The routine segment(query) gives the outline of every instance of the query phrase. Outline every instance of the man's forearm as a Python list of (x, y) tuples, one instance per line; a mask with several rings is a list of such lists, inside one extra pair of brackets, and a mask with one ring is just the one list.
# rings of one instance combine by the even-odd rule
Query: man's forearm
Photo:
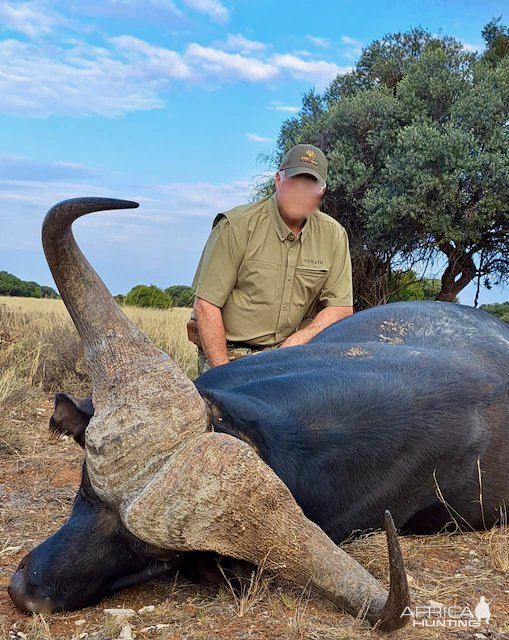
[(290, 335), (279, 347), (293, 346), (307, 343), (310, 339), (335, 322), (348, 316), (353, 314), (353, 307), (326, 307), (319, 312), (310, 324)]
[(226, 341), (225, 330), (221, 312), (221, 308), (197, 297), (195, 308), (196, 317), (201, 344), (211, 368), (229, 362), (226, 346)]

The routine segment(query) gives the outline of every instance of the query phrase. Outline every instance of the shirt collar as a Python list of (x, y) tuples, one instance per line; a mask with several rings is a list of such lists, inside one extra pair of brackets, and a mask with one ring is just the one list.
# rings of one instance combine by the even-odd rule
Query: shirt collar
[[(284, 241), (290, 234), (294, 234), (284, 221), (281, 216), (278, 209), (277, 203), (276, 192), (269, 199), (269, 206), (270, 216), (277, 233), (281, 240)], [(310, 226), (310, 219), (314, 212), (314, 210), (306, 219), (302, 228), (298, 236), (302, 242), (307, 233)]]

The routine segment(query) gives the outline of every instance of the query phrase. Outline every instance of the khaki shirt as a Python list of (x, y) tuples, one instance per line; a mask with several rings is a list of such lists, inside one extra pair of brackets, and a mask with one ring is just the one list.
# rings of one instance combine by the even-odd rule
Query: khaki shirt
[(282, 219), (277, 207), (276, 193), (256, 202), (239, 206), (216, 216), (213, 227), (202, 253), (192, 284), (197, 296), (221, 308), (227, 341), (241, 341), (263, 346), (279, 344), (296, 331), (302, 320), (313, 315), (316, 306), (353, 306), (351, 261), (348, 238), (345, 227), (318, 208), (310, 214), (296, 237)]

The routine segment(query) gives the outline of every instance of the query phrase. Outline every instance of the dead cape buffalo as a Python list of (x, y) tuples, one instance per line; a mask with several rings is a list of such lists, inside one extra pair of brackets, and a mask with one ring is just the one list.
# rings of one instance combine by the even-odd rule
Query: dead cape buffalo
[[(409, 618), (400, 614), (411, 601), (394, 522), (403, 533), (437, 532), (453, 518), (474, 528), (493, 525), (508, 496), (509, 422), (509, 328), (486, 312), (460, 305), (433, 301), (390, 304), (361, 311), (328, 327), (305, 345), (269, 351), (209, 370), (192, 383), (166, 353), (158, 350), (124, 314), (76, 244), (70, 227), (76, 218), (94, 211), (137, 207), (135, 202), (98, 198), (79, 198), (60, 202), (49, 211), (43, 223), (43, 247), (54, 279), (82, 340), (93, 387), (92, 398), (81, 400), (57, 393), (51, 429), (72, 435), (85, 449), (82, 479), (68, 522), (22, 560), (7, 589), (20, 610), (47, 612), (85, 607), (126, 586), (137, 584), (207, 557), (224, 557), (256, 565), (268, 557), (283, 577), (311, 587), (354, 616), (362, 610), (371, 623), (385, 630), (400, 628)], [(377, 528), (385, 521), (391, 570), (389, 591), (338, 545), (354, 530)]]

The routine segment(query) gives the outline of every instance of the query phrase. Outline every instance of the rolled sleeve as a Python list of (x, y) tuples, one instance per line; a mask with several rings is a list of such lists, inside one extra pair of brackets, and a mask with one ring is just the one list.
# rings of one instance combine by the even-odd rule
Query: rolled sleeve
[(222, 307), (236, 284), (238, 270), (242, 257), (237, 236), (229, 220), (224, 216), (214, 227), (211, 232), (204, 248), (191, 286), (195, 291), (195, 295), (217, 306)]
[(347, 232), (343, 229), (339, 237), (337, 245), (334, 252), (331, 268), (327, 279), (319, 296), (319, 300), (322, 306), (326, 307), (335, 306), (353, 306), (353, 290), (351, 258), (349, 248), (349, 242)]

